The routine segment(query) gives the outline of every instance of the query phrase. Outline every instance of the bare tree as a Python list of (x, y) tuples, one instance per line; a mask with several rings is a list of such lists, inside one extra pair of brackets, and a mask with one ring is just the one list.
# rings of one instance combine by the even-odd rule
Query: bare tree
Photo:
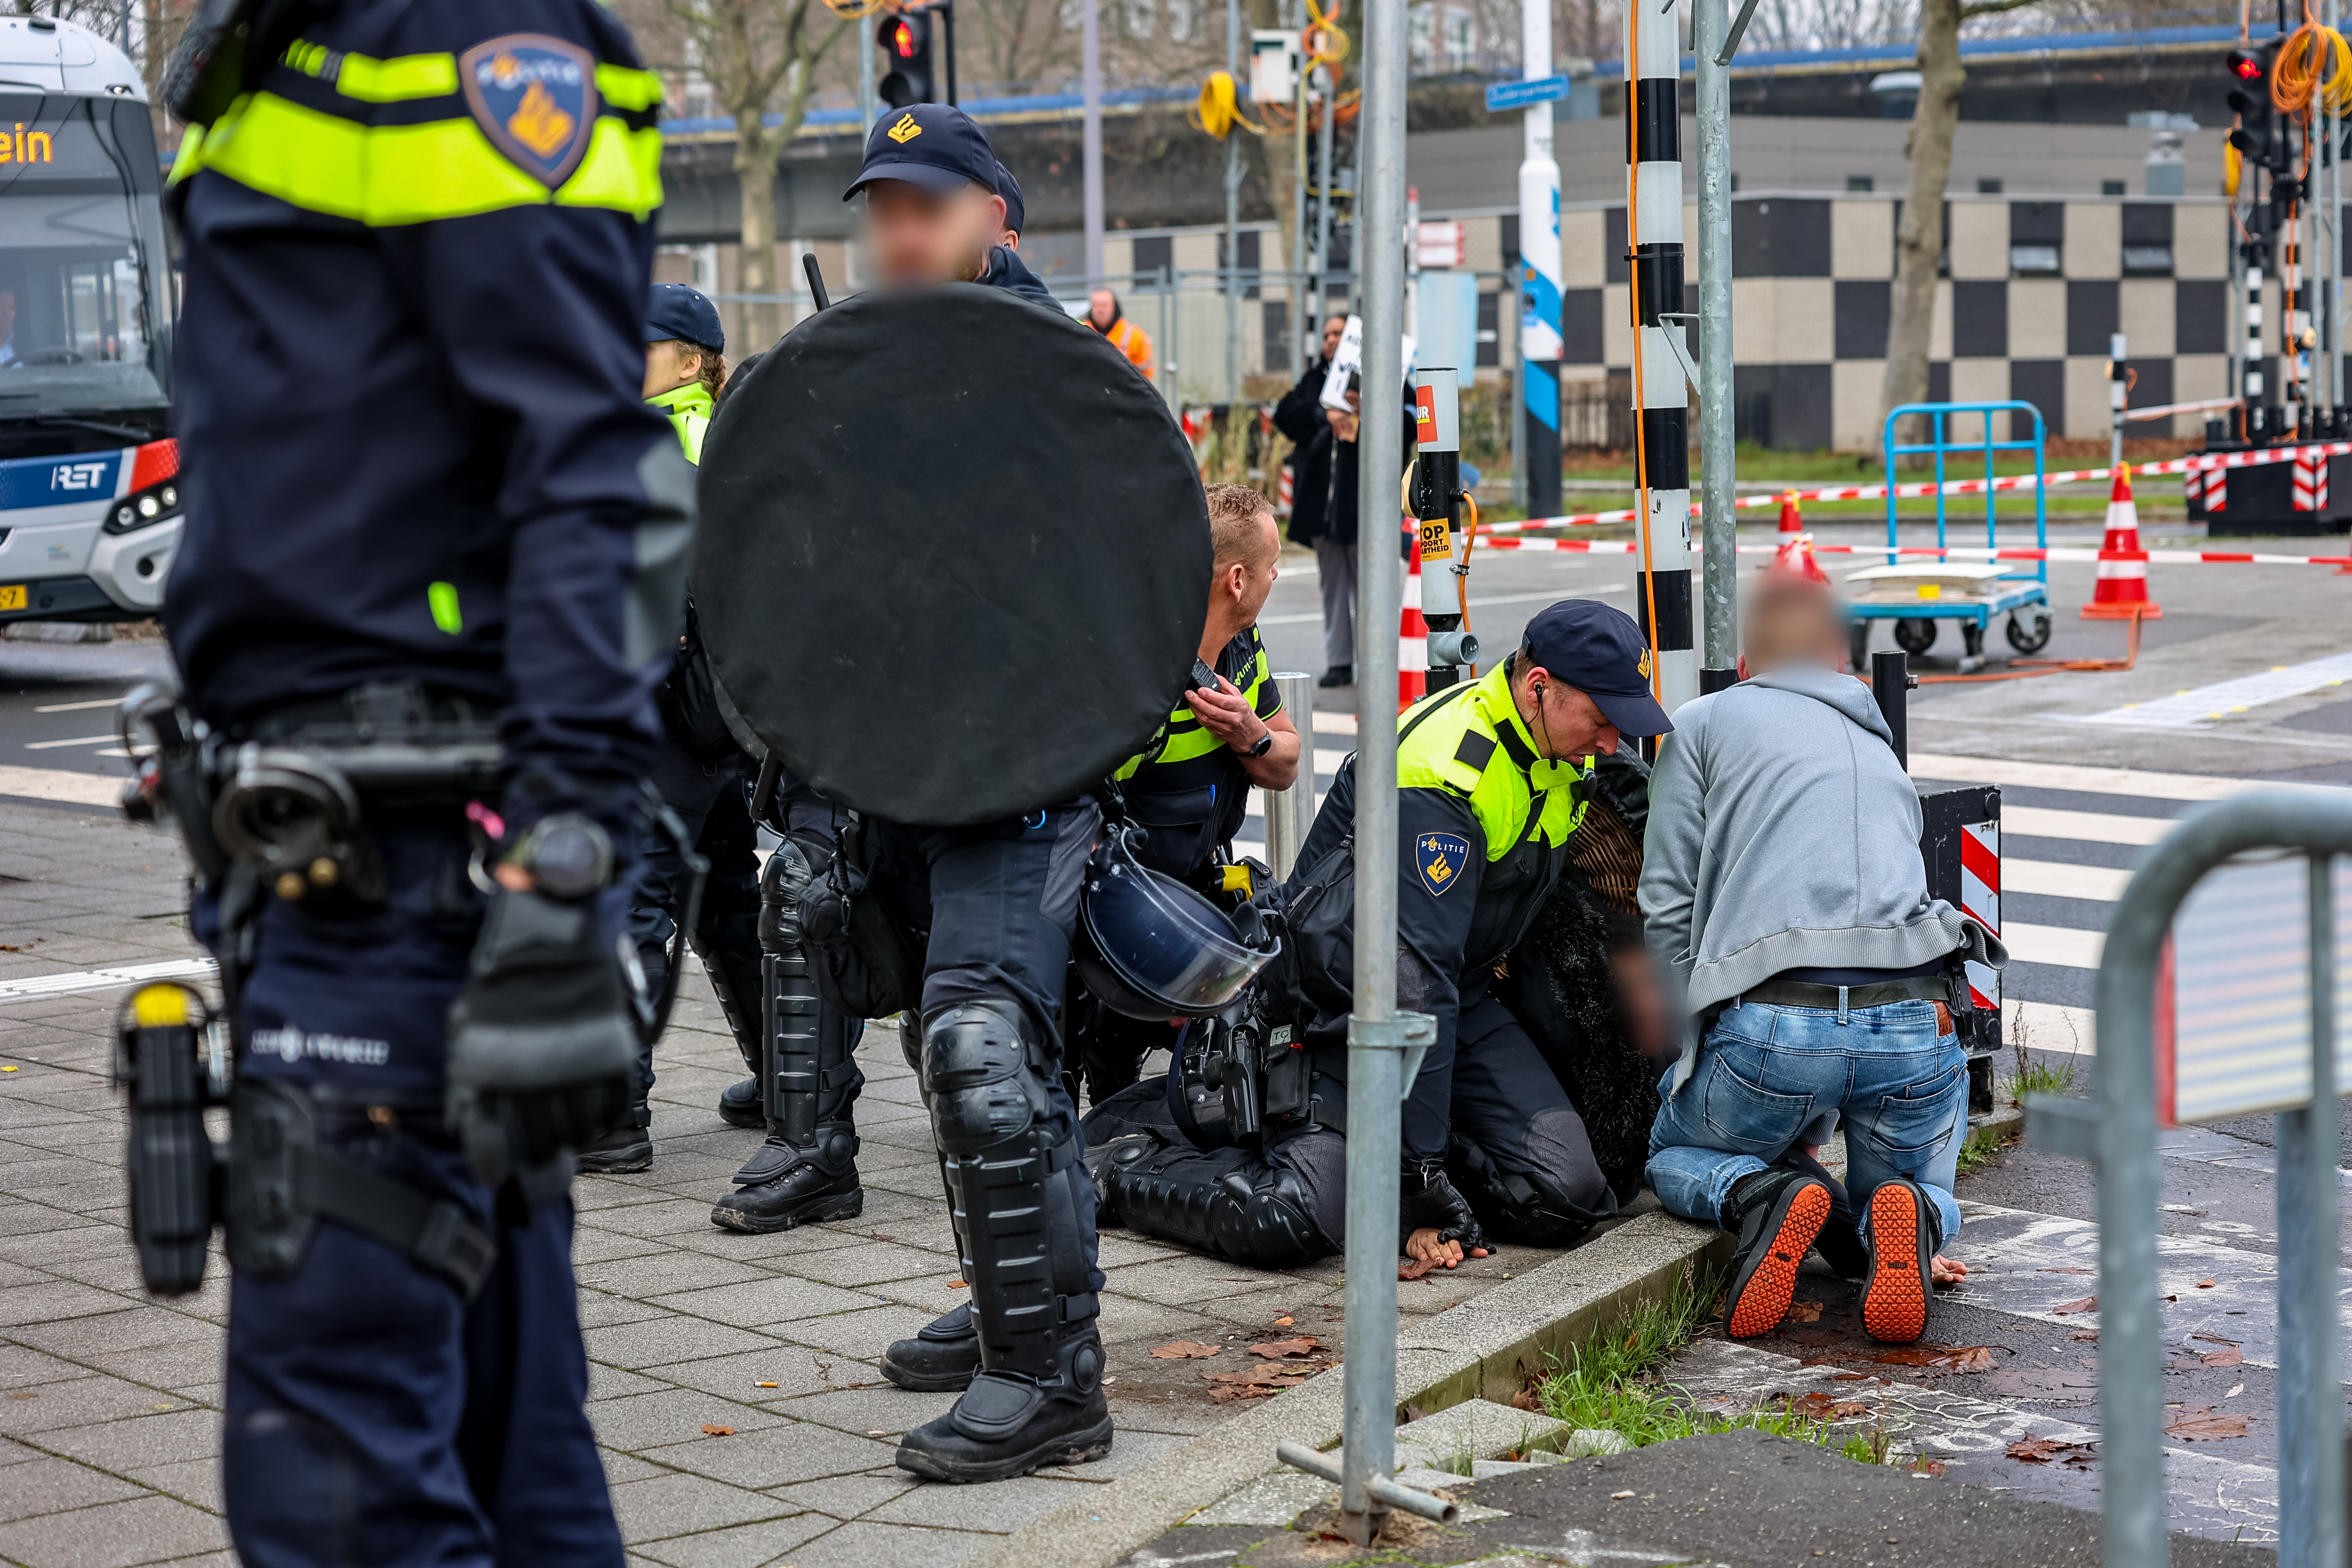
[[(699, 74), (722, 113), (733, 121), (736, 134), (732, 162), (740, 192), (740, 289), (752, 296), (781, 292), (775, 266), (776, 226), (774, 183), (778, 163), (805, 118), (817, 85), (817, 67), (851, 23), (817, 0), (661, 0), (661, 18), (687, 57), (678, 65)], [(780, 305), (759, 302), (747, 309), (748, 342), (762, 346), (781, 334), (783, 322)]]
[(1926, 401), (1928, 389), (1930, 341), (1940, 257), (1944, 254), (1943, 210), (1965, 72), (1959, 58), (1958, 28), (1972, 18), (2014, 11), (2036, 0), (1920, 0), (1917, 58), (1921, 84), (1905, 148), (1912, 176), (1896, 237), (1896, 265), (1882, 398), (1882, 415), (1901, 404)]

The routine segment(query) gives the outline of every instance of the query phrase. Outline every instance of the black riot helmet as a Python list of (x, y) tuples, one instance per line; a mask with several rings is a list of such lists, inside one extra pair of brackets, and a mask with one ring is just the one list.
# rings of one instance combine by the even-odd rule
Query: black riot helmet
[(1230, 919), (1205, 897), (1164, 874), (1149, 869), (1137, 861), (1123, 832), (1113, 829), (1088, 865), (1079, 903), (1079, 938), (1074, 957), (1087, 991), (1117, 1013), (1141, 1019), (1211, 1016), (1224, 1008), (1276, 952), (1278, 942), (1267, 932), (1253, 907), (1245, 905)]

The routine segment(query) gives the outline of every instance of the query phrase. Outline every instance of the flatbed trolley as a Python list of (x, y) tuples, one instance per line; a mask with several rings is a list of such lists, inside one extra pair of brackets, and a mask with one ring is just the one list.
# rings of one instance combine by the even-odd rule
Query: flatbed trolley
[[(1957, 621), (1964, 646), (1958, 669), (1968, 673), (1983, 666), (1985, 635), (1994, 617), (2006, 616), (2006, 639), (2019, 654), (2034, 654), (2048, 645), (2052, 633), (2045, 560), (2030, 564), (1898, 556), (1896, 486), (1900, 458), (1914, 455), (1933, 456), (1937, 547), (1948, 546), (1948, 499), (1941, 488), (1953, 479), (1950, 458), (1981, 457), (1983, 478), (1993, 479), (1997, 453), (2031, 450), (2034, 459), (2033, 510), (2035, 548), (2046, 548), (2045, 425), (2039, 408), (2025, 401), (1906, 404), (1888, 413), (1882, 436), (1886, 467), (1887, 563), (1848, 574), (1844, 579), (1853, 668), (1866, 670), (1871, 622), (1889, 619), (1895, 644), (1916, 658), (1935, 642), (1937, 619)], [(2033, 426), (2031, 439), (1994, 439), (1996, 415), (2030, 415)], [(1984, 496), (1986, 548), (2000, 549), (1998, 492), (1989, 482)], [(1926, 418), (1929, 438), (1919, 443), (1897, 443), (1896, 422), (1914, 415)], [(1952, 440), (1952, 418), (1977, 415), (1982, 439)]]

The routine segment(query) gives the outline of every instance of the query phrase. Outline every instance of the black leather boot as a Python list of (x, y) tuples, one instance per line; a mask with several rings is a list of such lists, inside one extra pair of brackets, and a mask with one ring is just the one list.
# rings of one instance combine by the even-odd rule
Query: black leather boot
[(951, 1483), (996, 1481), (1028, 1475), (1044, 1467), (1086, 1463), (1108, 1456), (1113, 1442), (1113, 1425), (1101, 1383), (1103, 1354), (1098, 1332), (1090, 1320), (1072, 1329), (1059, 1345), (1055, 1373), (1048, 1379), (1035, 1379), (1004, 1369), (980, 1373), (950, 1413), (906, 1433), (898, 1452), (898, 1466), (925, 1479)]
[(740, 1128), (759, 1129), (766, 1124), (760, 1080), (756, 1076), (730, 1084), (721, 1091), (718, 1102), (719, 1114), (727, 1124)]
[(582, 1148), (577, 1154), (577, 1169), (583, 1173), (625, 1173), (647, 1171), (653, 1163), (653, 1146), (650, 1135), (648, 1109), (641, 1103), (629, 1121), (604, 1133)]
[(858, 1141), (847, 1122), (819, 1124), (814, 1147), (799, 1148), (774, 1131), (736, 1174), (737, 1188), (714, 1205), (711, 1222), (722, 1228), (761, 1234), (787, 1230), (807, 1224), (854, 1218), (862, 1213), (864, 1194), (854, 1161)]
[(957, 1392), (968, 1388), (981, 1369), (982, 1358), (980, 1338), (968, 1304), (959, 1306), (919, 1330), (915, 1337), (892, 1342), (880, 1360), (881, 1370), (891, 1384), (911, 1392)]
[(1798, 1269), (1832, 1209), (1832, 1194), (1824, 1182), (1802, 1172), (1780, 1169), (1753, 1173), (1736, 1183), (1722, 1208), (1722, 1225), (1740, 1237), (1725, 1307), (1726, 1332), (1733, 1339), (1754, 1338), (1771, 1331), (1784, 1319), (1794, 1294)]

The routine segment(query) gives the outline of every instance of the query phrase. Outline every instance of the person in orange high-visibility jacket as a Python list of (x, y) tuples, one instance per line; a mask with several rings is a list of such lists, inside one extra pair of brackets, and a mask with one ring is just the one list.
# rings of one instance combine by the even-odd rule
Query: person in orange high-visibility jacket
[(1109, 289), (1102, 287), (1092, 291), (1087, 319), (1090, 325), (1123, 353), (1147, 380), (1155, 379), (1151, 340), (1142, 329), (1123, 316), (1117, 296)]

